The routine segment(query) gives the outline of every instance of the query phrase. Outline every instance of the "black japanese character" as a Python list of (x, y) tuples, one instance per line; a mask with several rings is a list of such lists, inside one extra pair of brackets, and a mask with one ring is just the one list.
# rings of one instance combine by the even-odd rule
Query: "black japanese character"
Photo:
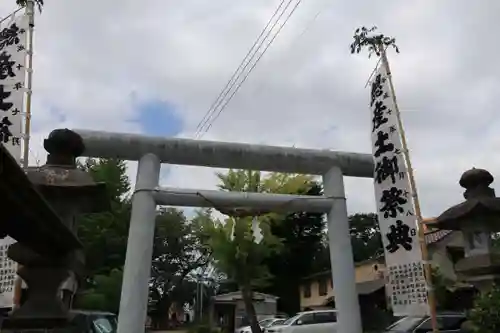
[(385, 141), (389, 139), (389, 134), (386, 133), (380, 130), (377, 134), (377, 139), (374, 144), (377, 149), (374, 154), (375, 157), (379, 157), (382, 154), (393, 151), (395, 146), (391, 143), (385, 144)]
[(14, 24), (13, 24), (9, 27), (4, 28), (0, 33), (0, 50), (1, 50), (7, 46), (10, 46), (15, 44), (17, 45), (20, 41), (19, 34), (22, 34), (26, 31), (23, 29), (19, 29), (15, 22)]
[(14, 89), (17, 90), (21, 90), (19, 89), (23, 88), (23, 84), (22, 82), (18, 82), (14, 84)]
[(12, 115), (14, 115), (14, 116), (20, 113), (21, 111), (17, 108), (15, 108), (15, 109), (11, 111)]
[(370, 107), (372, 107), (376, 99), (382, 95), (383, 94), (382, 79), (382, 75), (380, 74), (378, 74), (373, 82), (371, 86), (371, 98)]
[(20, 137), (13, 137), (11, 141), (12, 141), (12, 145), (15, 145), (13, 146), (17, 145), (17, 146), (21, 145)]
[(21, 70), (24, 66), (20, 64), (17, 64), (16, 67), (17, 70)]
[(386, 248), (389, 253), (393, 253), (397, 251), (401, 246), (407, 251), (412, 251), (412, 239), (410, 235), (411, 230), (409, 226), (405, 224), (400, 220), (396, 220), (396, 225), (390, 225), (389, 227), (390, 231), (385, 235), (389, 243)]
[(398, 161), (397, 156), (390, 158), (384, 156), (381, 160), (376, 163), (375, 170), (375, 179), (379, 185), (388, 178), (390, 177), (393, 185), (396, 181), (396, 176), (399, 172)]
[(25, 50), (26, 49), (24, 45), (18, 45), (17, 48), (17, 52), (20, 52)]
[(5, 112), (9, 110), (13, 105), (13, 103), (8, 102), (4, 101), (11, 96), (11, 92), (7, 91), (5, 91), (5, 86), (0, 84), (0, 110), (4, 111)]
[(380, 210), (380, 211), (384, 213), (384, 218), (390, 217), (395, 218), (398, 213), (403, 213), (404, 209), (400, 206), (406, 204), (408, 200), (403, 196), (403, 190), (401, 190), (396, 187), (391, 187), (390, 189), (382, 191), (382, 195), (380, 201), (383, 205)]
[(13, 67), (15, 66), (15, 62), (10, 60), (11, 56), (11, 55), (7, 53), (5, 51), (0, 54), (0, 80), (4, 80), (8, 77), (15, 77), (15, 73), (13, 71)]
[(0, 142), (7, 143), (8, 143), (11, 137), (13, 136), (9, 128), (12, 124), (13, 125), (11, 121), (7, 118), (9, 117), (3, 117), (0, 123)]
[(373, 113), (373, 118), (372, 120), (373, 124), (372, 133), (376, 130), (382, 125), (388, 122), (388, 118), (384, 116), (384, 112), (387, 108), (382, 101), (379, 101), (375, 102), (375, 105)]

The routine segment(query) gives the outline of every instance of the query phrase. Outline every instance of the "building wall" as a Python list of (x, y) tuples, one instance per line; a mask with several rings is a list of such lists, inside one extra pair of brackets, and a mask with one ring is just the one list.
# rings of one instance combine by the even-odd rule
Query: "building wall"
[(439, 268), (440, 273), (445, 277), (452, 280), (456, 280), (457, 278), (454, 267), (454, 264), (447, 250), (447, 246), (462, 247), (463, 242), (463, 238), (461, 233), (456, 232), (449, 236), (445, 239), (429, 249), (429, 254), (432, 265)]
[[(332, 279), (330, 273), (325, 274), (308, 280), (311, 287), (311, 297), (305, 297), (305, 294), (307, 282), (302, 285), (300, 289), (300, 299), (301, 309), (310, 308), (320, 308), (330, 298), (334, 296), (334, 290), (332, 286)], [(380, 275), (385, 269), (385, 265), (381, 263), (371, 262), (358, 265), (355, 268), (356, 283), (370, 281), (379, 279), (382, 276)], [(319, 292), (320, 280), (326, 280), (327, 286), (327, 295), (320, 295)]]

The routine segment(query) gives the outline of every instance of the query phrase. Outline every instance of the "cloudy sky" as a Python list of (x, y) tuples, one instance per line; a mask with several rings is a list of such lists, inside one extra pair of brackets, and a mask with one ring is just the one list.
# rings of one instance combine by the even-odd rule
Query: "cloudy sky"
[[(348, 47), (355, 27), (377, 25), (382, 32), (396, 37), (402, 54), (389, 53), (396, 88), (412, 154), (424, 216), (434, 216), (450, 205), (461, 200), (462, 191), (457, 182), (462, 172), (473, 166), (489, 169), (494, 176), (499, 176), (500, 158), (494, 153), (500, 148), (498, 134), (500, 117), (495, 114), (500, 97), (500, 66), (497, 59), (498, 47), (490, 38), (500, 26), (497, 17), (500, 7), (499, 1), (434, 0), (402, 1), (395, 0), (371, 1), (303, 0), (298, 9), (247, 81), (203, 139), (328, 149), (370, 153), (370, 118), (366, 82), (376, 63), (376, 59), (350, 55)], [(41, 141), (52, 129), (61, 127), (143, 133), (168, 136), (193, 137), (196, 126), (240, 62), (281, 0), (150, 0), (146, 1), (48, 0), (44, 12), (36, 17), (33, 96), (33, 124), (31, 162), (46, 160)], [(162, 181), (164, 185), (197, 188), (214, 188), (215, 180), (212, 169), (188, 167), (164, 167)], [(375, 211), (372, 180), (348, 178), (346, 182), (349, 212)], [(5, 15), (15, 9), (15, 0), (5, 0), (0, 2), (0, 14)]]

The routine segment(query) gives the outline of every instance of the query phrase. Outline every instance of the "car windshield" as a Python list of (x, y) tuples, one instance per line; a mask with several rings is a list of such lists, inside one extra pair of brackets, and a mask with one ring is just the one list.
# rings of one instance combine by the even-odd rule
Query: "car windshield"
[(274, 319), (270, 318), (272, 319), (266, 319), (262, 320), (259, 322), (260, 326), (265, 328), (272, 324), (274, 320)]
[(297, 319), (302, 315), (300, 314), (298, 314), (290, 318), (283, 322), (283, 325), (290, 325)]
[(117, 331), (117, 321), (115, 317), (114, 316), (100, 315), (99, 316), (95, 316), (92, 320), (92, 324), (94, 328), (97, 333), (116, 333)]
[(271, 325), (271, 326), (282, 325), (285, 323), (285, 319), (281, 319), (274, 321)]
[(385, 332), (406, 332), (410, 330), (416, 326), (422, 321), (422, 317), (405, 317), (387, 328)]

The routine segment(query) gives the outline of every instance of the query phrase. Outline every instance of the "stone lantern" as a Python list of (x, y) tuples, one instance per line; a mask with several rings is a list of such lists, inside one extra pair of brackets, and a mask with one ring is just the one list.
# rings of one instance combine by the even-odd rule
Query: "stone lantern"
[[(27, 172), (28, 178), (39, 191), (58, 215), (65, 226), (77, 236), (77, 218), (83, 214), (100, 212), (109, 210), (109, 200), (105, 183), (95, 183), (90, 174), (77, 168), (76, 158), (82, 155), (85, 148), (81, 137), (73, 131), (66, 129), (56, 129), (50, 133), (48, 138), (44, 140), (44, 147), (48, 154), (46, 164), (41, 167), (30, 168)], [(61, 286), (63, 301), (68, 307), (77, 290), (80, 279), (83, 273), (84, 265), (84, 252), (80, 250), (73, 254), (73, 262), (69, 271), (69, 276)]]
[(457, 274), (481, 290), (487, 289), (496, 281), (500, 281), (500, 253), (495, 253), (492, 248), (492, 237), (494, 233), (500, 232), (500, 198), (496, 198), (494, 189), (489, 187), (495, 178), (486, 170), (474, 168), (465, 172), (458, 183), (466, 189), (464, 193), (465, 201), (448, 209), (439, 216), (433, 225), (439, 229), (461, 231), (463, 235), (465, 256), (454, 265)]

